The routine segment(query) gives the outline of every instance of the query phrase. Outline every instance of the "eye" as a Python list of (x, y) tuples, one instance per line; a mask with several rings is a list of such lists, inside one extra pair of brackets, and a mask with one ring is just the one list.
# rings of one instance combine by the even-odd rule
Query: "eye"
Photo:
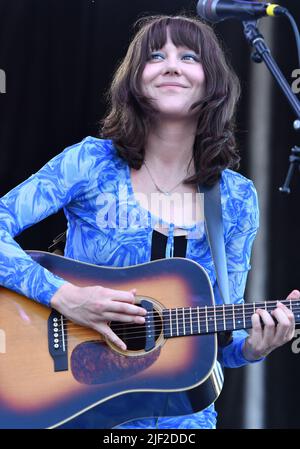
[(197, 55), (188, 53), (189, 54), (184, 54), (182, 57), (182, 59), (189, 61), (193, 61), (198, 62), (200, 61), (198, 56)]
[(162, 53), (156, 52), (152, 52), (154, 53), (151, 53), (148, 59), (151, 61), (152, 60), (160, 60), (164, 59), (164, 55)]

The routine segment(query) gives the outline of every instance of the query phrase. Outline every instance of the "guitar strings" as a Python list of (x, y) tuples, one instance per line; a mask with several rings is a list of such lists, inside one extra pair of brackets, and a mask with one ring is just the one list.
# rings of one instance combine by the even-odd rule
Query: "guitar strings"
[[(225, 314), (225, 320), (230, 319), (227, 315), (229, 314), (236, 317), (239, 313), (246, 316), (247, 313), (251, 313), (251, 315), (258, 309), (263, 309), (269, 312), (275, 309), (278, 301), (290, 306), (289, 308), (293, 313), (297, 307), (300, 307), (300, 303), (295, 302), (300, 300), (275, 300), (273, 301), (238, 304), (210, 306), (183, 307), (179, 307), (170, 309), (162, 309), (162, 312), (167, 311), (177, 311), (181, 314), (184, 309), (185, 313), (190, 313), (190, 309), (194, 313), (198, 314), (199, 313), (209, 314), (214, 316), (216, 314), (222, 315), (223, 319)], [(156, 315), (158, 313), (155, 311), (153, 312), (148, 312), (146, 316)], [(68, 318), (62, 317), (64, 322), (70, 321)], [(119, 313), (117, 312), (110, 312), (113, 313)]]
[[(118, 336), (121, 340), (125, 341), (137, 339), (145, 338), (145, 332), (138, 331), (140, 332), (134, 332), (128, 333), (124, 336)], [(176, 335), (176, 331), (173, 335), (169, 334), (169, 337), (178, 337), (189, 336), (203, 335), (214, 334), (218, 332), (213, 329), (209, 329), (208, 331), (200, 331), (202, 332), (195, 331), (191, 333), (186, 334), (182, 333), (180, 335)], [(77, 335), (70, 335), (66, 334), (65, 336), (67, 336), (69, 341), (73, 339), (77, 339), (78, 337), (83, 338), (89, 338), (93, 340), (97, 339), (97, 336), (91, 336), (90, 333), (83, 333), (79, 332), (75, 334)], [(102, 336), (101, 333), (99, 333), (99, 337)], [(157, 335), (157, 339), (158, 337), (160, 335)], [(163, 328), (160, 330), (163, 331)], [(97, 333), (97, 331), (93, 331), (95, 332)]]
[[(174, 327), (182, 332), (184, 327), (182, 323), (185, 323), (185, 327), (190, 332), (191, 327), (195, 333), (189, 333), (189, 335), (194, 335), (199, 332), (195, 330), (194, 324), (197, 328), (198, 322), (200, 325), (198, 326), (200, 329), (200, 334), (214, 333), (217, 331), (225, 331), (227, 328), (216, 329), (215, 322), (217, 322), (219, 318), (209, 320), (197, 319), (196, 320), (192, 317), (185, 320), (178, 319), (175, 324), (175, 326), (173, 322), (173, 331)], [(133, 338), (140, 338), (145, 335), (144, 326), (145, 328), (145, 323), (134, 327), (132, 326), (136, 323), (124, 323), (121, 328), (111, 328), (115, 332), (122, 332), (126, 331), (126, 326), (128, 326), (127, 332), (125, 336), (126, 340)], [(80, 325), (78, 325), (73, 328), (73, 330), (77, 330), (76, 335), (80, 335), (82, 338), (84, 335), (88, 336), (92, 332), (98, 332), (93, 329), (85, 328)], [(163, 330), (165, 327), (161, 321), (157, 324), (153, 323), (152, 329), (157, 330), (155, 329)], [(70, 335), (68, 335), (68, 331), (72, 330), (71, 325), (69, 328), (68, 324), (64, 327), (68, 327), (64, 332), (64, 336), (73, 337)], [(245, 315), (245, 320), (243, 318), (242, 322), (243, 322), (250, 319), (252, 314), (248, 315)], [(57, 333), (61, 335), (63, 331), (59, 329)], [(135, 337), (130, 337), (130, 335), (135, 335)], [(298, 311), (300, 313), (300, 307)], [(221, 318), (219, 321), (223, 321)], [(170, 325), (167, 326), (170, 328)], [(235, 327), (238, 328), (238, 325)]]
[[(138, 332), (129, 332), (124, 336), (119, 336), (123, 341), (127, 342), (128, 340), (132, 340), (136, 339), (145, 338), (145, 333), (144, 331), (142, 332), (140, 328)], [(214, 329), (210, 329), (207, 331), (201, 331), (200, 334), (196, 331), (187, 335), (183, 333), (180, 335), (178, 335), (178, 337), (189, 336), (203, 335), (214, 334), (218, 332)], [(78, 332), (76, 335), (68, 335), (66, 332), (66, 336), (68, 336), (68, 340), (70, 340), (74, 339), (79, 335), (81, 338), (88, 337), (92, 338), (91, 334)], [(163, 326), (160, 326), (160, 330), (163, 331)], [(176, 337), (176, 335), (169, 336), (172, 337)], [(90, 332), (93, 332), (92, 328)], [(94, 332), (96, 332), (97, 333), (98, 332), (94, 330)], [(159, 334), (157, 337), (158, 338)]]
[[(194, 313), (198, 314), (199, 313), (214, 315), (222, 315), (222, 318), (229, 319), (231, 319), (226, 315), (232, 315), (230, 316), (241, 314), (246, 316), (247, 312), (252, 314), (258, 309), (263, 309), (269, 311), (276, 310), (273, 306), (273, 302), (269, 302), (259, 303), (234, 304), (230, 305), (219, 306), (208, 306), (186, 307), (177, 307), (170, 309), (162, 309), (162, 312), (169, 311), (174, 312), (177, 310), (180, 314), (184, 309), (185, 313), (190, 313), (190, 309)], [(282, 302), (289, 303), (291, 312), (294, 312), (297, 307), (300, 307), (300, 303), (295, 302), (299, 300), (289, 300), (287, 301), (280, 301)], [(157, 311), (152, 312), (148, 312), (146, 316), (157, 315)], [(66, 322), (70, 321), (68, 318), (62, 317), (63, 321)], [(278, 301), (274, 301), (274, 305), (276, 305)], [(291, 305), (291, 301), (295, 301), (293, 305)], [(117, 312), (110, 312), (113, 313), (119, 313)], [(57, 319), (60, 321), (60, 318)]]
[[(198, 314), (200, 323), (203, 322), (207, 322), (211, 323), (215, 321), (223, 321), (226, 327), (226, 321), (243, 321), (250, 318), (254, 312), (252, 306), (250, 311), (245, 309), (245, 313), (241, 310), (236, 310), (233, 317), (232, 311), (227, 311), (227, 312), (231, 312), (231, 317), (226, 316), (226, 311), (223, 314), (223, 309), (218, 309), (216, 308), (211, 311), (214, 313), (209, 316), (206, 312), (205, 308), (199, 306), (199, 309), (191, 308), (185, 308), (185, 317), (181, 316), (176, 316), (179, 323), (187, 322), (190, 318), (190, 315), (196, 313), (196, 317), (192, 316), (192, 320), (198, 320)], [(72, 331), (72, 324), (74, 329), (82, 325), (78, 325), (65, 318), (63, 318), (64, 323), (68, 325), (68, 329)], [(139, 323), (123, 323), (119, 322), (122, 328), (116, 329), (116, 333), (119, 330), (123, 330), (124, 325), (133, 325)], [(300, 311), (297, 306), (293, 308), (294, 315)], [(154, 315), (158, 316), (154, 312), (148, 313), (148, 316)], [(183, 315), (181, 308), (178, 308), (180, 315)], [(176, 319), (174, 315), (171, 316), (172, 320)], [(209, 307), (207, 307), (207, 312), (210, 312)], [(144, 323), (138, 325), (139, 327), (144, 325)], [(167, 318), (169, 320), (169, 314)], [(296, 318), (300, 318), (300, 314), (299, 316)], [(163, 309), (166, 310), (171, 310), (169, 309)], [(242, 307), (242, 305), (239, 306)]]

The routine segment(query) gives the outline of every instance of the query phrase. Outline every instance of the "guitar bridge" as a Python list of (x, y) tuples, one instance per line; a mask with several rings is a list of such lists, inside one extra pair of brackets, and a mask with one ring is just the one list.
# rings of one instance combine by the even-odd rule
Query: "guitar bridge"
[(154, 321), (155, 323), (154, 316), (154, 310), (153, 305), (150, 301), (142, 300), (141, 303), (141, 307), (142, 307), (147, 310), (147, 314), (145, 318), (145, 351), (147, 352), (151, 350), (155, 347), (155, 334)]
[(67, 339), (67, 334), (66, 327), (64, 321), (64, 317), (53, 309), (48, 319), (48, 344), (49, 352), (54, 362), (54, 370), (55, 372), (68, 370), (68, 362)]

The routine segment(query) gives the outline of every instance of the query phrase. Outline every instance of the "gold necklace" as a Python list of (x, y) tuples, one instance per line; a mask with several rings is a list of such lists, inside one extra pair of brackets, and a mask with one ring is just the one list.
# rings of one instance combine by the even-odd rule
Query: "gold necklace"
[[(169, 196), (173, 191), (177, 187), (183, 182), (186, 177), (185, 177), (179, 182), (171, 189), (167, 191), (160, 188), (155, 181), (151, 173), (149, 168), (146, 163), (146, 161), (144, 161), (144, 164), (154, 185), (159, 192), (167, 196)], [(192, 159), (192, 157), (187, 167), (188, 168)], [(188, 169), (187, 172), (188, 174)]]

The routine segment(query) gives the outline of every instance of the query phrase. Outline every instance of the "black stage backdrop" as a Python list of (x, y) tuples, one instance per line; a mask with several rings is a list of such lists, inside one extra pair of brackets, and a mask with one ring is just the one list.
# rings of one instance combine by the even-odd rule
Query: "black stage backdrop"
[[(0, 93), (0, 196), (36, 171), (53, 156), (88, 135), (96, 135), (99, 121), (105, 112), (105, 93), (116, 65), (123, 56), (132, 35), (132, 25), (140, 17), (146, 14), (172, 14), (184, 11), (195, 13), (196, 2), (189, 0), (131, 0), (127, 2), (118, 0), (8, 0), (0, 0), (0, 69), (6, 73), (6, 93)], [(276, 84), (272, 81), (271, 111), (272, 115), (271, 154), (265, 175), (270, 178), (269, 211), (267, 228), (269, 247), (267, 273), (268, 299), (283, 298), (292, 288), (300, 288), (300, 231), (299, 201), (300, 197), (300, 174), (295, 175), (292, 184), (292, 194), (285, 198), (277, 192), (287, 172), (289, 149), (298, 143), (298, 137), (292, 126), (294, 116)], [(300, 375), (300, 355), (294, 354), (289, 344), (275, 352), (265, 361), (264, 384), (266, 403), (265, 416), (265, 428), (300, 428), (298, 406), (300, 399), (299, 379)], [(249, 48), (244, 39), (239, 21), (230, 20), (215, 26), (216, 32), (223, 41), (228, 55), (242, 82), (243, 93), (238, 112), (238, 137), (242, 158), (241, 173), (249, 177), (249, 163), (252, 149), (249, 144), (249, 103), (255, 87), (250, 88), (251, 61)], [(219, 415), (219, 428), (242, 428), (245, 403), (244, 385), (246, 367), (238, 370), (227, 370), (225, 387), (216, 404)], [(295, 43), (291, 29), (285, 19), (276, 19), (274, 40), (272, 46), (273, 54), (291, 83), (291, 72), (298, 67)], [(53, 237), (65, 229), (65, 220), (63, 214), (59, 213), (23, 233), (17, 240), (26, 249), (37, 249), (46, 250)], [(300, 4), (294, 0), (281, 1), (282, 6), (287, 6), (300, 24)]]

